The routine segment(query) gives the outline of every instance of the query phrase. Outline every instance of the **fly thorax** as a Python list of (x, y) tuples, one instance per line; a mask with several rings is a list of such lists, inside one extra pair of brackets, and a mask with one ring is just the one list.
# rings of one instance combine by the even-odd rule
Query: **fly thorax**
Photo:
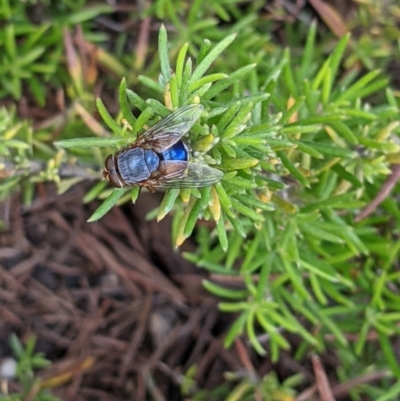
[(158, 167), (160, 162), (160, 158), (159, 157), (154, 151), (150, 150), (145, 150), (144, 152), (144, 156), (145, 162), (147, 166), (150, 173), (152, 173), (157, 170)]
[(130, 149), (126, 151), (122, 152), (118, 155), (118, 168), (121, 176), (127, 185), (138, 183), (149, 178), (152, 173), (157, 170), (159, 163), (159, 158), (156, 153), (150, 150), (146, 150), (139, 148)]

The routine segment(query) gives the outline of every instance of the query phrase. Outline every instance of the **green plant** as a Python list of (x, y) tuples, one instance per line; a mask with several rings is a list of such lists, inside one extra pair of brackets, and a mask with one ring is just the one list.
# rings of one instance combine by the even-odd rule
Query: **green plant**
[(53, 396), (46, 390), (40, 388), (40, 379), (36, 378), (35, 373), (36, 370), (45, 368), (50, 365), (50, 361), (49, 361), (43, 357), (42, 353), (35, 353), (34, 351), (36, 343), (35, 337), (30, 337), (24, 347), (16, 336), (12, 335), (10, 338), (10, 346), (17, 360), (16, 368), (14, 376), (16, 380), (22, 388), (21, 392), (8, 395), (9, 394), (3, 394), (0, 398), (5, 401), (19, 401), (25, 399), (29, 396), (35, 398), (29, 398), (33, 401), (57, 401), (60, 399)]
[(191, 367), (186, 373), (181, 387), (181, 391), (183, 395), (197, 401), (215, 401), (219, 400), (232, 401), (238, 400), (249, 401), (256, 399), (261, 399), (267, 401), (295, 401), (295, 391), (293, 390), (301, 381), (301, 375), (292, 376), (281, 383), (274, 371), (261, 378), (256, 377), (256, 374), (251, 375), (249, 372), (245, 373), (225, 373), (226, 381), (222, 385), (210, 391), (204, 390), (197, 390), (193, 375), (194, 376), (196, 372), (196, 367)]
[(349, 53), (344, 61), (346, 68), (359, 68), (361, 64), (369, 69), (377, 68), (388, 69), (390, 63), (394, 63), (399, 56), (399, 50), (400, 30), (398, 26), (400, 11), (400, 6), (397, 1), (388, 2), (385, 7), (383, 3), (372, 0), (366, 0), (362, 6), (356, 9), (356, 13), (353, 19), (350, 21), (349, 28), (359, 32), (357, 40), (354, 40), (353, 52)]
[[(53, 182), (58, 185), (59, 193), (63, 193), (72, 186), (83, 179), (92, 179), (98, 176), (88, 168), (83, 168), (74, 165), (67, 160), (63, 151), (56, 152), (47, 144), (51, 139), (51, 135), (47, 130), (37, 131), (34, 136), (32, 125), (28, 120), (18, 122), (14, 111), (4, 108), (0, 108), (0, 202), (17, 190), (22, 191), (22, 200), (24, 205), (29, 205), (33, 197), (35, 185), (40, 182)], [(76, 122), (72, 121), (67, 125), (66, 130), (75, 131)]]
[(44, 106), (46, 101), (45, 96), (47, 92), (46, 88), (50, 85), (58, 86), (66, 72), (59, 68), (63, 52), (63, 30), (71, 24), (84, 23), (103, 13), (111, 12), (112, 8), (106, 5), (83, 8), (87, 0), (75, 3), (63, 1), (58, 2), (52, 7), (46, 8), (47, 14), (41, 15), (39, 21), (34, 21), (29, 12), (29, 5), (22, 2), (11, 2), (7, 0), (2, 0), (0, 7), (0, 18), (4, 24), (0, 32), (0, 50), (2, 55), (0, 66), (0, 98), (10, 95), (15, 99), (21, 99), (23, 84), (27, 84), (30, 93), (40, 106)]
[[(398, 238), (400, 227), (398, 202), (388, 197), (378, 215), (357, 223), (353, 222), (361, 207), (369, 203), (393, 165), (399, 162), (399, 145), (398, 98), (389, 88), (384, 95), (381, 90), (387, 86), (387, 81), (375, 70), (356, 80), (354, 74), (335, 79), (348, 37), (342, 38), (330, 57), (319, 68), (313, 61), (315, 30), (313, 26), (301, 60), (292, 59), (287, 51), (282, 64), (276, 68), (275, 79), (268, 83), (270, 114), (266, 119), (276, 118), (275, 138), (266, 140), (280, 161), (271, 168), (280, 187), (270, 181), (266, 186), (275, 211), (262, 213), (264, 222), (257, 224), (243, 216), (239, 217), (245, 236), (238, 230), (231, 230), (227, 237), (227, 249), (203, 228), (199, 228), (197, 239), (199, 246), (197, 254), (186, 254), (187, 258), (212, 273), (212, 277), (226, 285), (204, 281), (206, 289), (225, 300), (220, 305), (221, 311), (237, 313), (237, 318), (226, 338), (227, 347), (244, 331), (257, 351), (264, 355), (265, 349), (260, 340), (262, 333), (268, 333), (266, 343), (272, 360), (278, 360), (280, 349), (290, 348), (284, 332), (296, 333), (303, 341), (296, 355), (301, 359), (310, 348), (321, 351), (332, 346), (336, 349), (345, 348), (348, 358), (343, 360), (342, 373), (355, 375), (355, 359), (364, 358), (360, 374), (365, 366), (373, 364), (382, 368), (389, 366), (392, 374), (398, 378), (399, 367), (393, 356), (394, 351), (390, 339), (399, 332), (398, 264), (400, 249)], [(368, 339), (373, 332), (378, 332), (379, 346), (370, 344)], [(377, 92), (374, 104), (361, 100)], [(390, 393), (395, 399), (399, 390), (394, 385)], [(284, 181), (289, 173), (296, 181)], [(237, 289), (238, 278), (243, 288)], [(380, 351), (383, 358), (375, 359)], [(256, 70), (267, 70), (265, 65)], [(229, 286), (230, 276), (234, 289)], [(257, 81), (264, 81), (259, 75)]]
[(13, 112), (3, 108), (0, 111), (0, 176), (2, 179), (0, 183), (0, 200), (4, 200), (9, 193), (19, 187), (19, 185), (24, 176), (28, 174), (33, 168), (29, 162), (32, 151), (32, 130), (27, 122), (17, 123)]

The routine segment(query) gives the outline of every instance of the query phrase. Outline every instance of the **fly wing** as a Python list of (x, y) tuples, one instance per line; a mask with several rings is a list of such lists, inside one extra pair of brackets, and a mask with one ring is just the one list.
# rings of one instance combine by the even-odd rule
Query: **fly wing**
[(163, 179), (158, 186), (159, 187), (167, 189), (180, 188), (198, 188), (210, 186), (218, 182), (222, 179), (223, 175), (222, 171), (216, 169), (209, 166), (198, 163), (193, 163), (181, 161), (165, 161), (166, 169)]
[(203, 106), (199, 104), (192, 104), (180, 108), (173, 112), (151, 127), (139, 137), (137, 142), (139, 146), (147, 142), (155, 152), (160, 153), (169, 148), (181, 139), (181, 137), (189, 131), (201, 114), (203, 110)]

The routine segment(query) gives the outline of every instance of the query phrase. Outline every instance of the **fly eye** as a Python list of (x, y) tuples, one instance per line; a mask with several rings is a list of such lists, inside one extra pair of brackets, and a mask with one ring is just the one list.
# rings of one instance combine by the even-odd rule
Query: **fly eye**
[(104, 178), (106, 178), (110, 183), (110, 184), (116, 188), (120, 188), (124, 186), (117, 172), (116, 158), (114, 154), (107, 156), (106, 160), (105, 161), (105, 169), (103, 173)]
[(107, 178), (109, 180), (110, 184), (116, 188), (121, 188), (123, 186), (121, 182), (121, 181), (116, 173), (110, 173)]
[(106, 170), (110, 172), (110, 173), (115, 171), (116, 167), (115, 162), (114, 155), (108, 155), (105, 161), (105, 166)]

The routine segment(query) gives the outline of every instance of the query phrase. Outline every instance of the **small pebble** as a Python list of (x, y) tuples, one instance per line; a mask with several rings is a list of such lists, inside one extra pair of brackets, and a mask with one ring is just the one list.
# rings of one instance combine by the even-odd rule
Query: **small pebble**
[(4, 360), (0, 363), (0, 376), (1, 378), (9, 380), (14, 378), (16, 372), (17, 364), (16, 360), (10, 357), (9, 358), (2, 359)]

